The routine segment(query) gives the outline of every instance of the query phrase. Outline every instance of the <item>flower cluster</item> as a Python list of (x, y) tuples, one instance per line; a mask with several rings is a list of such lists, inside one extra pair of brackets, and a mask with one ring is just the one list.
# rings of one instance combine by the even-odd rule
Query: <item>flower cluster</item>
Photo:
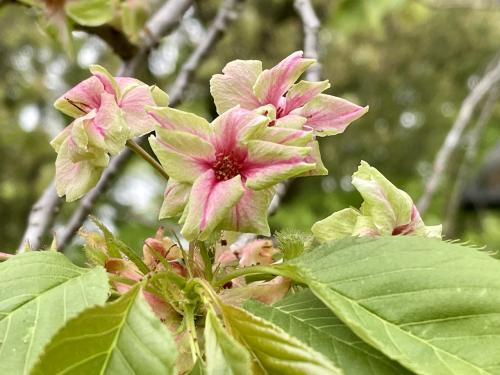
[(346, 100), (321, 93), (330, 86), (328, 81), (316, 82), (296, 81), (314, 60), (302, 58), (302, 52), (295, 52), (271, 69), (263, 70), (261, 62), (236, 60), (226, 65), (222, 74), (214, 75), (210, 82), (211, 90), (219, 116), (210, 123), (196, 115), (167, 107), (168, 97), (158, 89), (131, 78), (113, 77), (102, 67), (91, 66), (92, 77), (82, 82), (58, 99), (54, 106), (76, 120), (51, 142), (58, 153), (56, 164), (57, 192), (70, 200), (78, 199), (95, 184), (111, 155), (118, 153), (130, 138), (155, 131), (150, 138), (151, 147), (169, 177), (159, 218), (180, 217), (181, 233), (188, 240), (205, 240), (218, 230), (270, 234), (267, 219), (267, 210), (274, 193), (274, 188), (279, 182), (295, 176), (326, 174), (315, 137), (342, 133), (349, 124), (363, 115), (368, 110)]
[(273, 186), (287, 178), (307, 174), (327, 174), (321, 160), (315, 135), (330, 135), (343, 132), (349, 123), (363, 115), (368, 110), (342, 99), (320, 93), (330, 86), (328, 81), (318, 82), (296, 81), (305, 70), (314, 60), (302, 58), (302, 52), (295, 52), (271, 69), (262, 71), (262, 62), (237, 60), (227, 64), (222, 73), (211, 78), (211, 90), (219, 115), (211, 124), (195, 115), (169, 108), (149, 107), (148, 111), (157, 120), (156, 135), (150, 139), (151, 146), (170, 177), (159, 218), (180, 217), (180, 222), (183, 226), (181, 233), (188, 239), (207, 239), (215, 230), (227, 230), (270, 235), (266, 212), (273, 194)]
[(405, 192), (397, 188), (378, 171), (362, 160), (357, 172), (353, 174), (352, 183), (363, 197), (364, 201), (360, 209), (348, 208), (341, 210), (318, 222), (313, 225), (312, 231), (316, 239), (322, 242), (334, 240), (349, 236), (414, 235), (441, 239), (441, 225), (431, 226), (426, 226), (410, 196)]
[(168, 96), (156, 86), (148, 86), (136, 79), (124, 77), (113, 77), (102, 67), (95, 65), (90, 67), (93, 76), (83, 81), (67, 92), (55, 102), (55, 107), (66, 115), (74, 118), (73, 122), (60, 133), (51, 143), (58, 154), (56, 162), (56, 185), (59, 196), (66, 196), (67, 201), (72, 201), (78, 199), (94, 186), (109, 161), (109, 154), (114, 155), (121, 151), (125, 146), (127, 140), (149, 132), (154, 128), (155, 122), (144, 110), (145, 105), (168, 105)]

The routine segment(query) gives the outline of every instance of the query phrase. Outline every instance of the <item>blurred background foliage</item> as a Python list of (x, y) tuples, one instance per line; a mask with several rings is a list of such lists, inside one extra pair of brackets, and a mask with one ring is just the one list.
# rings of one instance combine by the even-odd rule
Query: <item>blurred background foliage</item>
[[(313, 222), (350, 205), (358, 207), (361, 200), (349, 181), (361, 159), (368, 161), (399, 187), (405, 190), (417, 201), (421, 194), (436, 154), (452, 124), (464, 99), (484, 72), (488, 63), (500, 50), (500, 9), (478, 0), (456, 2), (400, 0), (314, 0), (313, 4), (321, 20), (320, 53), (322, 76), (332, 82), (330, 93), (370, 107), (370, 112), (340, 135), (321, 140), (323, 158), (330, 172), (329, 176), (304, 178), (293, 181), (280, 209), (271, 219), (272, 229), (293, 228), (308, 231)], [(99, 63), (113, 72), (121, 62), (98, 37), (79, 31), (73, 32), (75, 53), (72, 59), (43, 30), (33, 9), (10, 2), (0, 2), (0, 230), (2, 252), (16, 249), (23, 232), (30, 207), (53, 177), (55, 154), (48, 143), (69, 121), (52, 108), (53, 101), (67, 89), (88, 76), (88, 64)], [(255, 0), (246, 2), (240, 17), (228, 30), (227, 34), (198, 70), (181, 107), (211, 119), (216, 115), (209, 93), (208, 82), (212, 74), (218, 73), (228, 61), (235, 59), (260, 59), (268, 68), (295, 50), (302, 49), (302, 26), (290, 0)], [(165, 182), (141, 160), (133, 160), (109, 192), (100, 201), (95, 213), (125, 241), (139, 249), (144, 238), (152, 235), (159, 224), (157, 218)], [(219, 4), (217, 0), (199, 0), (184, 18), (180, 28), (162, 40), (137, 77), (148, 83), (156, 83), (167, 91), (183, 61), (201, 39)], [(500, 249), (500, 215), (497, 208), (465, 209), (457, 216), (453, 236), (493, 250)], [(463, 146), (451, 161), (443, 183), (424, 219), (428, 225), (444, 222), (451, 193), (463, 154)], [(479, 169), (488, 152), (495, 147), (500, 135), (500, 109), (497, 104), (480, 140), (475, 170)], [(63, 224), (77, 203), (65, 204), (56, 224), (56, 230)], [(151, 1), (151, 8), (158, 6), (158, 1)]]

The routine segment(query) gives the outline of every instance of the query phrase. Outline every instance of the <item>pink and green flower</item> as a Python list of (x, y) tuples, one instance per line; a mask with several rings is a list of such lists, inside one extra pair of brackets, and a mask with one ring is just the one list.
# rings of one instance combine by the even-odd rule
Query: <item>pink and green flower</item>
[(181, 232), (186, 239), (207, 239), (215, 230), (228, 230), (269, 235), (269, 227), (267, 221), (267, 209), (273, 194), (273, 186), (283, 180), (307, 172), (316, 166), (306, 160), (311, 151), (311, 147), (303, 147), (306, 140), (300, 145), (293, 146), (274, 143), (264, 139), (268, 128), (268, 118), (251, 111), (237, 107), (230, 109), (214, 120), (211, 124), (196, 115), (169, 108), (151, 107), (148, 111), (160, 123), (156, 128), (156, 137), (150, 137), (151, 146), (170, 178), (165, 193), (165, 199), (160, 212), (160, 218), (181, 216), (180, 222), (183, 226)]
[(67, 201), (72, 201), (81, 197), (94, 186), (109, 161), (109, 155), (115, 155), (123, 149), (128, 139), (147, 133), (153, 130), (155, 123), (143, 108), (147, 105), (168, 105), (168, 96), (156, 87), (149, 87), (137, 79), (122, 77), (113, 77), (103, 68), (99, 66), (90, 66), (93, 76), (83, 81), (67, 92), (55, 102), (55, 108), (76, 119), (58, 135), (51, 143), (58, 154), (56, 162), (56, 185), (59, 196), (66, 196)]
[[(367, 112), (368, 107), (361, 107), (344, 99), (321, 93), (330, 87), (328, 80), (319, 82), (303, 81), (295, 83), (303, 73), (315, 60), (302, 58), (302, 51), (293, 53), (271, 69), (262, 70), (262, 62), (255, 60), (236, 60), (229, 63), (223, 69), (223, 74), (215, 74), (210, 81), (211, 92), (219, 115), (235, 105), (251, 110), (256, 110), (270, 118), (269, 126), (274, 128), (273, 141), (284, 144), (292, 144), (298, 138), (302, 137), (304, 132), (311, 132), (316, 136), (324, 136), (342, 133), (351, 122), (359, 118)], [(309, 161), (317, 163), (317, 168), (308, 174), (324, 175), (328, 172), (321, 162), (318, 143), (312, 139), (308, 145), (315, 151), (309, 156)]]
[(349, 236), (411, 235), (436, 238), (441, 239), (441, 225), (431, 226), (426, 226), (410, 196), (405, 192), (397, 188), (378, 171), (362, 160), (357, 172), (353, 174), (352, 183), (360, 193), (364, 200), (359, 210), (352, 208), (347, 208), (334, 213), (328, 217), (314, 224), (311, 229), (316, 239), (322, 242), (334, 240)]

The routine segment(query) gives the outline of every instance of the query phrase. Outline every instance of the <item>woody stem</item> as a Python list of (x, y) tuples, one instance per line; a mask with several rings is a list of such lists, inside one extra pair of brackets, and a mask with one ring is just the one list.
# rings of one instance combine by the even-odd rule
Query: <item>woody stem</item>
[(164, 177), (168, 180), (169, 178), (168, 174), (165, 171), (159, 162), (154, 158), (145, 150), (138, 144), (132, 140), (128, 140), (126, 144), (128, 148), (132, 150), (135, 153), (142, 158), (147, 162), (154, 168)]

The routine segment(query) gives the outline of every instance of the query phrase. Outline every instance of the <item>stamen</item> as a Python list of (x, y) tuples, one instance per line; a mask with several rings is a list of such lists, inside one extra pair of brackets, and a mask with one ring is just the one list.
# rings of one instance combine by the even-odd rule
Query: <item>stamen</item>
[(215, 174), (216, 179), (220, 181), (225, 181), (230, 179), (234, 177), (240, 173), (241, 163), (235, 158), (233, 154), (223, 154), (221, 153), (216, 155), (216, 160), (213, 165), (213, 169)]

